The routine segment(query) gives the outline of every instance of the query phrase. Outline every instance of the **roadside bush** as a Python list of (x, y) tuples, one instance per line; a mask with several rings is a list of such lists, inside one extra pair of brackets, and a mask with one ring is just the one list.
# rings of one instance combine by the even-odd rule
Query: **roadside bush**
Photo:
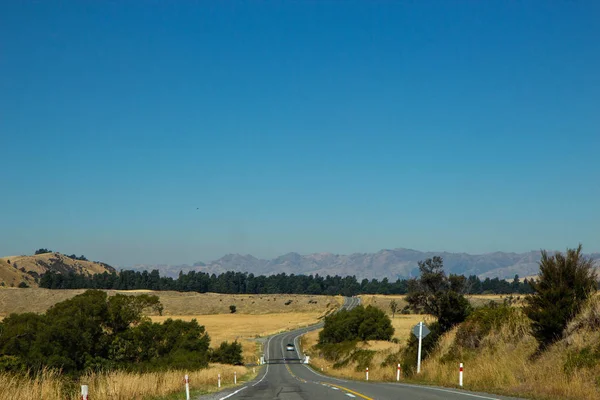
[(581, 254), (582, 248), (581, 244), (577, 249), (567, 249), (566, 255), (558, 252), (550, 256), (543, 250), (539, 264), (540, 270), (537, 280), (530, 282), (534, 293), (526, 298), (527, 305), (524, 309), (529, 318), (533, 321), (532, 327), (533, 333), (540, 345), (540, 349), (544, 349), (561, 337), (570, 320), (579, 313), (582, 306), (595, 290), (598, 284), (596, 274), (593, 268), (593, 260), (585, 257)]
[(222, 342), (218, 348), (213, 350), (210, 357), (211, 362), (226, 364), (239, 365), (243, 365), (242, 349), (242, 345), (236, 341), (229, 344), (226, 340), (226, 342)]
[(507, 305), (495, 305), (486, 306), (476, 310), (459, 326), (456, 335), (455, 344), (466, 349), (475, 349), (479, 348), (484, 337), (488, 335), (492, 329), (499, 329), (505, 323), (509, 321), (512, 317), (516, 317), (517, 310)]
[(358, 306), (351, 310), (344, 310), (326, 317), (323, 330), (319, 334), (319, 343), (323, 344), (340, 343), (346, 341), (360, 340), (364, 341), (371, 340), (390, 340), (394, 333), (394, 329), (388, 316), (381, 310), (372, 306)]
[(157, 308), (160, 304), (156, 296), (141, 295), (135, 296), (116, 295), (108, 298), (104, 291), (89, 290), (68, 300), (55, 304), (44, 314), (27, 313), (10, 315), (0, 323), (0, 371), (28, 370), (34, 372), (46, 368), (56, 369), (72, 376), (87, 372), (110, 370), (116, 368), (132, 371), (155, 371), (176, 368), (199, 368), (208, 366), (210, 338), (196, 320), (186, 321), (167, 319), (163, 324), (151, 323), (141, 312), (148, 307)]

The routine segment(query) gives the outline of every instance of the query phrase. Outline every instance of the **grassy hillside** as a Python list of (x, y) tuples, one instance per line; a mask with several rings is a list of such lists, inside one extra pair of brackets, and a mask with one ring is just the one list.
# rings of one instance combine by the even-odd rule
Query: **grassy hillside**
[[(532, 399), (600, 400), (600, 294), (591, 298), (581, 312), (569, 323), (560, 340), (541, 353), (537, 353), (538, 343), (531, 333), (531, 322), (525, 315), (520, 306), (488, 308), (482, 309), (442, 337), (432, 355), (423, 362), (421, 375), (414, 374), (408, 382), (458, 387), (458, 363), (464, 363), (464, 389), (503, 394)], [(357, 355), (369, 356), (371, 359), (356, 357), (346, 364), (334, 369), (333, 364), (322, 357), (314, 346), (317, 342), (317, 333), (309, 333), (302, 338), (303, 347), (311, 356), (313, 366), (335, 376), (364, 379), (364, 368), (368, 363), (371, 381), (395, 381), (395, 366), (401, 351), (405, 346), (410, 327), (423, 318), (419, 316), (405, 315), (394, 318), (398, 344), (387, 342), (374, 344), (367, 343), (359, 344)], [(381, 306), (385, 299), (375, 299), (373, 303)], [(364, 350), (373, 350), (370, 355)]]
[(53, 252), (43, 254), (28, 256), (23, 255), (19, 256), (12, 256), (0, 258), (0, 287), (18, 287), (20, 283), (24, 283), (31, 287), (38, 287), (39, 277), (47, 271), (53, 271), (61, 273), (66, 273), (73, 272), (77, 274), (89, 275), (106, 272), (111, 272), (115, 269), (105, 263), (77, 260), (66, 256), (60, 253)]
[[(343, 298), (338, 296), (286, 295), (234, 295), (207, 293), (164, 291), (150, 291), (142, 290), (124, 291), (106, 290), (109, 296), (118, 293), (130, 294), (145, 293), (157, 295), (164, 307), (163, 316), (192, 316), (212, 314), (230, 314), (229, 305), (235, 305), (237, 310), (235, 315), (244, 314), (254, 315), (278, 313), (323, 313), (338, 307), (343, 303)], [(0, 319), (12, 313), (32, 312), (39, 313), (44, 312), (53, 305), (79, 294), (84, 293), (86, 289), (60, 290), (54, 290), (38, 288), (23, 289), (11, 288), (0, 288)]]

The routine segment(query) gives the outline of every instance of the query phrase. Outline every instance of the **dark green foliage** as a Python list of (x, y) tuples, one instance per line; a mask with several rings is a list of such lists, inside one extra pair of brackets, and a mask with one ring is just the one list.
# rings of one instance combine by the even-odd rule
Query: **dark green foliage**
[[(443, 269), (443, 261), (441, 257), (435, 257), (419, 262), (420, 278), (409, 281), (409, 292), (406, 299), (413, 312), (429, 314), (437, 317), (437, 321), (429, 326), (430, 334), (422, 340), (422, 359), (426, 358), (435, 347), (440, 336), (467, 318), (472, 310), (470, 304), (463, 294), (467, 290), (468, 280), (463, 276), (451, 275), (447, 277)], [(411, 333), (407, 346), (404, 351), (402, 366), (405, 373), (411, 374), (416, 366), (418, 351), (418, 338)]]
[(19, 283), (18, 288), (27, 288), (31, 287), (25, 282), (23, 281)]
[(539, 264), (540, 270), (537, 280), (531, 283), (534, 294), (526, 298), (527, 305), (524, 309), (527, 315), (533, 322), (532, 326), (534, 335), (539, 342), (541, 350), (560, 338), (564, 329), (568, 323), (579, 311), (584, 303), (597, 288), (597, 277), (593, 269), (593, 261), (581, 255), (581, 244), (577, 249), (568, 249), (566, 255), (558, 252), (550, 257), (546, 251), (542, 251), (542, 256)]
[[(138, 272), (130, 270), (86, 276), (73, 273), (62, 274), (51, 270), (41, 276), (40, 287), (51, 289), (99, 289), (132, 290), (142, 289), (155, 290), (167, 290), (240, 294), (293, 294), (338, 295), (351, 296), (359, 294), (406, 294), (411, 281), (397, 279), (394, 283), (384, 278), (380, 281), (364, 279), (359, 283), (354, 276), (342, 277), (338, 276), (300, 275), (288, 275), (284, 273), (270, 276), (256, 276), (250, 273), (234, 272), (227, 272), (219, 275), (193, 271), (186, 274), (180, 273), (177, 279), (160, 276), (158, 270)], [(449, 276), (449, 284), (457, 286), (464, 285), (464, 293), (478, 294), (483, 293), (530, 293), (530, 287), (527, 281), (515, 285), (497, 278), (482, 281), (476, 276), (465, 277), (461, 276)], [(110, 266), (100, 263), (112, 270)]]
[(442, 258), (437, 256), (418, 263), (421, 274), (420, 278), (409, 281), (409, 290), (406, 300), (413, 311), (417, 313), (423, 313), (432, 315), (438, 318), (441, 330), (445, 332), (457, 324), (465, 320), (471, 310), (470, 304), (463, 294), (466, 289), (466, 278), (455, 275), (446, 276), (443, 270), (443, 262)]
[(366, 307), (358, 306), (351, 310), (342, 310), (325, 318), (324, 328), (319, 334), (319, 344), (325, 344), (340, 343), (345, 341), (362, 340), (390, 340), (393, 335), (394, 331), (389, 318), (383, 311), (371, 306)]
[(229, 308), (230, 309), (230, 313), (236, 313), (237, 309), (235, 305), (230, 305)]
[(41, 248), (37, 250), (36, 250), (34, 254), (37, 255), (43, 254), (52, 253), (52, 250), (50, 250), (45, 248)]
[(212, 351), (210, 358), (212, 362), (226, 364), (241, 365), (243, 364), (242, 351), (242, 345), (236, 341), (235, 341), (230, 344), (227, 342), (222, 342), (218, 348)]
[(145, 308), (161, 308), (157, 297), (148, 295), (132, 296), (118, 295), (110, 297), (103, 291), (89, 290), (84, 293), (55, 305), (42, 315), (30, 313), (12, 314), (0, 323), (0, 370), (10, 371), (23, 370), (36, 371), (44, 367), (60, 369), (67, 374), (77, 374), (82, 372), (108, 370), (116, 368), (139, 371), (159, 370), (169, 368), (200, 368), (208, 365), (210, 338), (195, 319), (189, 322), (169, 319), (162, 324), (152, 323), (142, 315)]
[(83, 255), (79, 256), (79, 257), (74, 254), (69, 255), (65, 256), (74, 260), (85, 261), (90, 261)]

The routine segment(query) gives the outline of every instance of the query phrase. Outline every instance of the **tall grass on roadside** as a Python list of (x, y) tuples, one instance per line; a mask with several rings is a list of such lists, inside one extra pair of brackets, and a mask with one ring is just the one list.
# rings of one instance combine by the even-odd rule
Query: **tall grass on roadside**
[(64, 383), (57, 371), (44, 370), (31, 379), (26, 374), (20, 375), (16, 375), (4, 373), (0, 373), (0, 399), (22, 400), (41, 399), (60, 399), (62, 400), (68, 398), (64, 389)]
[(248, 368), (241, 366), (211, 364), (209, 368), (196, 371), (172, 371), (148, 373), (131, 373), (119, 371), (99, 374), (91, 374), (81, 377), (78, 382), (68, 381), (57, 372), (48, 370), (43, 371), (31, 379), (26, 376), (20, 376), (0, 373), (0, 399), (23, 400), (39, 399), (48, 400), (80, 400), (80, 385), (88, 385), (90, 398), (96, 400), (141, 400), (149, 397), (164, 396), (179, 392), (184, 393), (184, 374), (189, 375), (191, 389), (206, 392), (212, 392), (217, 390), (217, 384), (218, 374), (221, 374), (222, 387), (233, 386), (234, 372), (237, 372), (238, 383), (250, 380), (255, 376)]
[[(561, 340), (550, 346), (542, 354), (537, 353), (539, 343), (531, 334), (531, 323), (520, 307), (505, 308), (501, 305), (476, 311), (470, 319), (443, 335), (429, 358), (423, 361), (421, 373), (408, 378), (404, 374), (401, 380), (407, 382), (433, 384), (450, 387), (458, 387), (459, 362), (464, 362), (464, 389), (548, 400), (600, 400), (600, 296), (594, 296), (568, 325)], [(365, 379), (365, 369), (357, 369), (358, 362), (350, 362), (336, 369), (314, 346), (319, 338), (316, 331), (302, 336), (302, 345), (305, 352), (311, 356), (310, 363), (315, 368), (333, 376), (361, 380)], [(372, 357), (369, 367), (369, 379), (375, 381), (395, 381), (394, 361), (406, 344), (402, 341), (397, 347), (369, 342), (368, 346), (359, 342), (358, 346), (377, 351)]]
[(461, 327), (455, 329), (443, 337), (432, 357), (424, 361), (422, 373), (413, 380), (448, 386), (458, 386), (458, 362), (464, 362), (464, 384), (467, 389), (534, 397), (542, 399), (587, 400), (600, 400), (600, 326), (600, 299), (596, 298), (590, 300), (583, 310), (569, 325), (562, 340), (547, 348), (545, 352), (537, 354), (538, 343), (529, 331), (530, 323), (521, 310), (515, 310), (508, 321), (504, 322), (498, 329), (494, 329), (482, 339), (476, 350), (469, 350), (462, 346), (457, 346), (457, 333)]

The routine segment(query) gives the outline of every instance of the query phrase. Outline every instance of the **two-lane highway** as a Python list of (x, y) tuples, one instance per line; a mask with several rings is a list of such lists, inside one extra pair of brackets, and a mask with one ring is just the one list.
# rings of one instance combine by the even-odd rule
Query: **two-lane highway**
[[(243, 386), (201, 399), (237, 400), (242, 399), (317, 400), (321, 399), (334, 400), (347, 400), (351, 398), (379, 400), (385, 399), (452, 400), (508, 400), (514, 398), (436, 387), (391, 383), (356, 381), (335, 378), (326, 376), (319, 373), (302, 363), (304, 357), (299, 346), (299, 338), (307, 332), (321, 327), (322, 323), (313, 326), (272, 336), (267, 341), (264, 346), (266, 365), (257, 379)], [(346, 298), (344, 307), (349, 309), (359, 304), (359, 298)], [(288, 343), (294, 344), (295, 348), (292, 352), (285, 348)]]

